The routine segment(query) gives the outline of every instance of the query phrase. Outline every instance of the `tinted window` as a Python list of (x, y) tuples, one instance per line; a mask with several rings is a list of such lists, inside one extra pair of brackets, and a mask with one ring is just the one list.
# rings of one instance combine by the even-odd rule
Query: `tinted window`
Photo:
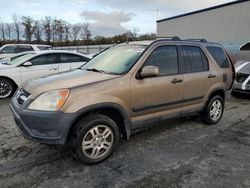
[(57, 63), (57, 61), (56, 54), (43, 54), (45, 55), (41, 55), (32, 59), (30, 62), (32, 62), (33, 65), (42, 65), (53, 64)]
[(19, 46), (18, 52), (23, 52), (30, 51), (34, 51), (32, 47), (30, 46)]
[(60, 63), (64, 63), (77, 62), (82, 62), (87, 61), (84, 57), (72, 54), (61, 54), (59, 55), (60, 57)]
[(208, 51), (210, 52), (214, 59), (221, 68), (228, 68), (230, 67), (229, 62), (226, 55), (223, 50), (219, 47), (207, 47)]
[(3, 48), (1, 52), (4, 53), (17, 53), (17, 46), (5, 46), (7, 47)]
[(182, 46), (182, 51), (183, 61), (182, 72), (186, 73), (197, 72), (207, 71), (208, 69), (208, 62), (206, 57), (204, 53), (199, 47), (189, 46)]
[(52, 50), (52, 48), (48, 46), (37, 46), (38, 49), (42, 51), (45, 50)]
[(155, 49), (148, 58), (145, 63), (144, 66), (155, 66), (159, 67), (160, 71), (160, 75), (170, 75), (177, 74), (178, 72), (178, 61), (177, 48), (174, 46), (162, 46)]

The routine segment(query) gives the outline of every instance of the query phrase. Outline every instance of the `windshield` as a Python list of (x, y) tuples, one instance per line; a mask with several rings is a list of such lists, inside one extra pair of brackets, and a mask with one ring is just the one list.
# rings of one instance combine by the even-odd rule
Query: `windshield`
[(116, 46), (109, 49), (103, 52), (90, 61), (81, 68), (86, 70), (100, 72), (112, 74), (123, 74), (125, 73), (132, 67), (139, 57), (144, 51), (146, 47), (147, 46), (139, 45), (125, 45), (121, 46)]
[(31, 57), (35, 54), (27, 54), (25, 55), (24, 55), (20, 57), (14, 59), (9, 62), (9, 64), (13, 65), (16, 64), (20, 64), (20, 63), (28, 61), (30, 58)]

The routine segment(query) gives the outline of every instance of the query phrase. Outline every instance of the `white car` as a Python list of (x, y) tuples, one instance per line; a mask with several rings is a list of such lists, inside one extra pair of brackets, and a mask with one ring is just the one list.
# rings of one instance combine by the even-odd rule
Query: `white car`
[(46, 51), (35, 52), (35, 54), (27, 54), (13, 60), (8, 63), (4, 63), (0, 64), (0, 98), (6, 98), (12, 95), (19, 86), (25, 82), (31, 79), (35, 79), (41, 77), (66, 71), (78, 68), (85, 64), (90, 59), (83, 54), (74, 52), (57, 50), (50, 50)]
[(243, 94), (250, 94), (250, 62), (243, 62), (236, 64), (236, 69), (235, 67), (236, 72), (236, 76), (232, 91), (232, 94), (240, 93)]
[(27, 44), (5, 44), (7, 45), (3, 45), (0, 49), (0, 58), (1, 58), (18, 53), (22, 52), (31, 51), (37, 51), (48, 50), (52, 50), (52, 47), (49, 45), (43, 45)]

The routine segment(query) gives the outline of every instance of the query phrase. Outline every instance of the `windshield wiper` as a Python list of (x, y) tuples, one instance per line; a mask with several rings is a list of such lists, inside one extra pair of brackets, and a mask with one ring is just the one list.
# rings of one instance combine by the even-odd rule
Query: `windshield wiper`
[(105, 71), (96, 69), (94, 68), (90, 69), (86, 69), (84, 70), (90, 71), (102, 73), (105, 73)]

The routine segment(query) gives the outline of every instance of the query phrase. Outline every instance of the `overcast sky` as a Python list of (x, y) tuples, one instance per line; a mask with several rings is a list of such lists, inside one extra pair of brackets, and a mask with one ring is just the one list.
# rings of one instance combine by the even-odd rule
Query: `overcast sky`
[(31, 16), (35, 19), (40, 19), (45, 16), (49, 16), (65, 20), (73, 24), (81, 22), (90, 22), (92, 31), (96, 35), (100, 35), (111, 36), (115, 34), (123, 33), (127, 30), (133, 30), (133, 28), (137, 28), (140, 33), (145, 33), (156, 32), (157, 9), (159, 10), (158, 19), (174, 16), (176, 15), (225, 3), (232, 1), (233, 0), (0, 0), (0, 17), (2, 22), (12, 22), (12, 15), (15, 11), (19, 15)]

